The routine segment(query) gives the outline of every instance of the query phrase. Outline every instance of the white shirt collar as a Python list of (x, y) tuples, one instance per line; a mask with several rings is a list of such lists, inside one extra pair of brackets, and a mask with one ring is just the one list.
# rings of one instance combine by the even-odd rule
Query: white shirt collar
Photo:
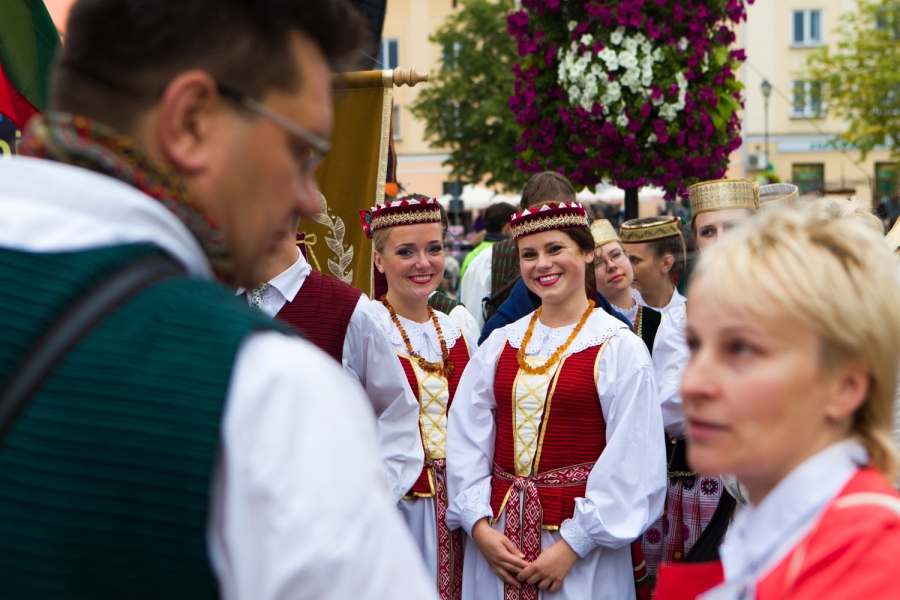
[(279, 275), (269, 281), (269, 286), (278, 290), (287, 302), (292, 302), (298, 293), (303, 283), (312, 270), (310, 265), (303, 256), (301, 251), (298, 246), (297, 250), (298, 258), (294, 264)]
[(635, 304), (631, 309), (625, 309), (614, 304), (612, 305), (615, 310), (619, 312), (628, 319), (632, 324), (634, 326), (639, 306), (646, 306), (645, 302), (638, 291), (634, 288), (630, 288), (631, 296)]
[(668, 304), (659, 311), (665, 313), (674, 308), (678, 307), (682, 305), (686, 302), (686, 298), (682, 295), (675, 289), (672, 297)]
[(71, 252), (128, 244), (151, 244), (163, 249), (184, 265), (192, 276), (209, 279), (213, 277), (210, 265), (199, 243), (183, 223), (159, 202), (133, 187), (115, 179), (85, 169), (47, 160), (23, 157), (0, 160), (0, 246), (32, 253)]
[(736, 588), (746, 584), (753, 584), (784, 559), (788, 552), (807, 534), (829, 502), (839, 494), (856, 472), (868, 459), (867, 452), (858, 441), (850, 439), (832, 445), (807, 460), (780, 481), (758, 506), (749, 505), (736, 517), (720, 549), (725, 576), (724, 588)]

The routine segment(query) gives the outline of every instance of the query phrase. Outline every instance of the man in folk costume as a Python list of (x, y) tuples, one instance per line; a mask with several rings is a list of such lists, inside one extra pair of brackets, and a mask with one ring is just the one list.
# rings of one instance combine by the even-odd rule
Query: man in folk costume
[(584, 209), (578, 203), (547, 203), (522, 212), (511, 221), (525, 283), (542, 298), (540, 309), (496, 331), (480, 347), (464, 373), (450, 416), (448, 438), (449, 526), (463, 528), (468, 535), (462, 598), (535, 600), (540, 596), (567, 599), (627, 599), (636, 595), (631, 543), (662, 513), (665, 493), (665, 449), (655, 381), (647, 348), (623, 322), (595, 308), (592, 269), (594, 246)]
[[(249, 290), (239, 290), (250, 306), (304, 334), (306, 338), (334, 358), (365, 390), (375, 412), (377, 433), (390, 493), (395, 504), (414, 483), (421, 472), (424, 458), (418, 429), (419, 409), (418, 402), (408, 388), (403, 370), (394, 358), (385, 328), (373, 311), (369, 299), (356, 288), (312, 269), (300, 250), (293, 235), (283, 235), (278, 242), (278, 249), (269, 262), (265, 276), (268, 282)], [(297, 220), (292, 226), (295, 232), (299, 224)]]
[(391, 348), (386, 358), (393, 360), (405, 373), (409, 388), (418, 400), (420, 443), (425, 455), (425, 465), (417, 479), (399, 504), (400, 511), (418, 544), (426, 564), (433, 573), (441, 600), (460, 599), (463, 559), (460, 532), (451, 532), (446, 523), (446, 442), (448, 418), (460, 378), (468, 363), (470, 354), (469, 340), (475, 339), (476, 332), (464, 332), (456, 320), (432, 307), (430, 300), (444, 273), (443, 241), (445, 233), (440, 206), (435, 199), (401, 199), (361, 213), (365, 233), (373, 239), (375, 268), (386, 279), (387, 289), (380, 299), (371, 301), (372, 311), (389, 334)]
[(626, 221), (620, 228), (620, 234), (624, 249), (628, 254), (634, 274), (633, 286), (640, 292), (640, 303), (665, 313), (684, 304), (685, 298), (677, 290), (673, 282), (677, 277), (677, 273), (684, 270), (686, 250), (681, 231), (681, 219), (675, 216), (658, 216)]
[[(515, 242), (511, 239), (505, 239), (486, 248), (470, 263), (461, 283), (460, 292), (461, 301), (475, 318), (479, 328), (483, 328), (487, 321), (492, 317), (511, 294), (513, 286), (521, 276)], [(555, 171), (547, 171), (534, 175), (523, 188), (520, 204), (522, 211), (543, 201), (574, 202), (576, 197), (574, 188), (566, 177)]]
[[(669, 483), (666, 510), (663, 520), (653, 525), (644, 536), (644, 545), (648, 555), (653, 556), (657, 553), (647, 548), (648, 543), (657, 542), (662, 563), (716, 559), (718, 546), (730, 522), (740, 491), (733, 479), (699, 476), (687, 466), (684, 438), (684, 421), (680, 391), (682, 374), (691, 354), (684, 335), (688, 305), (684, 304), (681, 309), (669, 311), (664, 316), (655, 341), (652, 357), (659, 385), (661, 406), (666, 433), (669, 437), (668, 458)], [(717, 180), (695, 184), (689, 189), (693, 219), (691, 225), (701, 253), (717, 241), (737, 223), (757, 211), (759, 207), (758, 189), (749, 180)]]
[(362, 20), (346, 1), (249, 3), (232, 0), (82, 0), (71, 8), (65, 49), (55, 68), (49, 112), (31, 121), (20, 146), (22, 157), (0, 163), (0, 286), (9, 290), (27, 282), (27, 302), (13, 293), (0, 300), (0, 377), (4, 407), (0, 439), (0, 578), (3, 598), (426, 598), (434, 596), (408, 534), (382, 486), (374, 428), (362, 389), (311, 343), (285, 333), (235, 299), (230, 287), (258, 285), (274, 238), (296, 218), (317, 209), (313, 172), (327, 149), (332, 123), (330, 68), (355, 52)]

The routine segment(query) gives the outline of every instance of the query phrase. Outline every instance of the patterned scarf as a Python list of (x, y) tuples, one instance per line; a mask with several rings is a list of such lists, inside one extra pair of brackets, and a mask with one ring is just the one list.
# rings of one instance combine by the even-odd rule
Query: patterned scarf
[(51, 160), (80, 167), (117, 179), (134, 187), (160, 202), (186, 226), (199, 242), (219, 280), (228, 282), (233, 271), (233, 263), (222, 232), (214, 221), (198, 205), (180, 175), (172, 169), (154, 160), (133, 140), (98, 122), (83, 117), (49, 110), (45, 115), (37, 115), (30, 122), (19, 146), (19, 154)]

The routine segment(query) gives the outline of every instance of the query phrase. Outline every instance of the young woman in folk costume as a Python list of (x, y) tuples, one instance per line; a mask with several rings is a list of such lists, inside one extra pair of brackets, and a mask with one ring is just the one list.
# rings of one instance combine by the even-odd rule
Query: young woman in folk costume
[[(725, 488), (726, 481), (718, 477), (699, 476), (687, 466), (680, 390), (682, 373), (689, 357), (689, 350), (684, 336), (686, 317), (690, 308), (687, 303), (679, 310), (674, 310), (664, 315), (655, 341), (652, 357), (659, 386), (663, 419), (669, 443), (667, 448), (669, 480), (665, 514), (661, 520), (648, 529), (643, 538), (644, 549), (649, 561), (659, 560), (664, 563), (711, 560), (716, 558), (716, 550), (729, 523), (736, 504), (735, 496), (739, 496), (736, 485), (731, 485), (732, 495)], [(718, 180), (695, 184), (689, 189), (693, 219), (691, 225), (701, 254), (738, 223), (756, 212), (759, 207), (756, 185), (747, 180)]]
[(550, 203), (536, 205), (511, 220), (524, 282), (542, 299), (542, 306), (533, 313), (492, 333), (473, 357), (462, 378), (451, 413), (448, 437), (449, 526), (464, 528), (468, 534), (462, 598), (470, 600), (628, 599), (636, 595), (630, 544), (662, 513), (665, 487), (665, 460), (662, 423), (648, 350), (623, 322), (594, 307), (593, 256), (594, 244), (583, 207), (576, 203)]
[(721, 563), (664, 566), (660, 573), (658, 599), (842, 600), (848, 598), (897, 599), (896, 558), (900, 552), (900, 498), (891, 485), (897, 473), (898, 451), (891, 438), (892, 405), (900, 358), (900, 290), (895, 277), (897, 261), (877, 233), (858, 219), (823, 220), (812, 213), (789, 210), (770, 212), (742, 227), (700, 259), (690, 287), (687, 335), (692, 354), (681, 383), (690, 463), (702, 473), (734, 473), (748, 492), (749, 504), (738, 513), (720, 549)]
[(396, 356), (405, 370), (409, 384), (420, 404), (419, 426), (425, 453), (425, 464), (419, 479), (398, 506), (420, 548), (425, 562), (435, 577), (440, 598), (444, 600), (459, 598), (462, 572), (462, 546), (460, 532), (452, 532), (446, 527), (445, 514), (447, 504), (445, 464), (448, 413), (460, 378), (470, 358), (469, 340), (475, 341), (476, 332), (463, 332), (456, 320), (429, 307), (428, 299), (442, 281), (444, 270), (443, 231), (439, 206), (434, 199), (422, 200), (402, 200), (375, 207), (363, 216), (364, 227), (373, 240), (375, 267), (387, 278), (388, 292), (374, 303), (387, 331)]

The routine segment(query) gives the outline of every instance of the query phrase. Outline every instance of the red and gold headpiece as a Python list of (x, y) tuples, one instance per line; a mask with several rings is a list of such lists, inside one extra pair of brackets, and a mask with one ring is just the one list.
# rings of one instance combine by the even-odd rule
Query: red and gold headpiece
[(517, 240), (524, 236), (545, 231), (581, 227), (588, 229), (589, 224), (586, 212), (582, 205), (576, 202), (550, 202), (541, 206), (528, 209), (514, 215), (510, 222), (514, 240)]
[(359, 211), (361, 223), (367, 237), (371, 239), (374, 232), (378, 230), (398, 226), (426, 223), (441, 223), (441, 217), (440, 206), (435, 198), (424, 200), (406, 199), (398, 200), (373, 207), (370, 211), (363, 210)]

